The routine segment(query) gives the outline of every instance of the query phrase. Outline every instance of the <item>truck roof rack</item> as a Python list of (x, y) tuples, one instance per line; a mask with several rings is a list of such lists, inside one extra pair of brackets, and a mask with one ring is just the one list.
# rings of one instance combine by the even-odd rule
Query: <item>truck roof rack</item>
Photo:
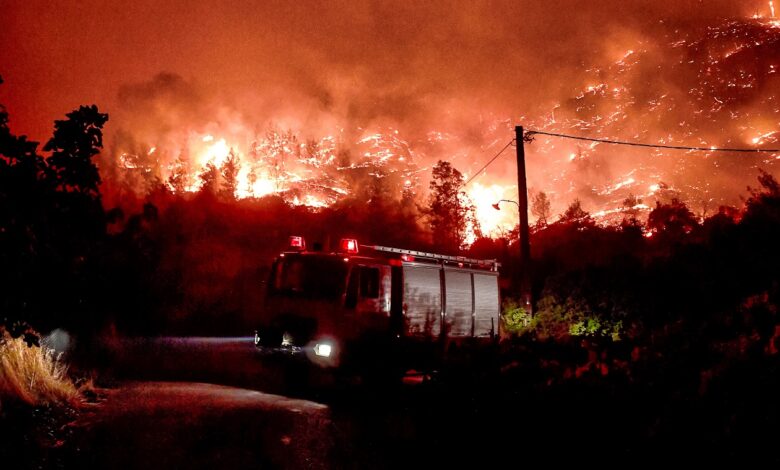
[(414, 258), (415, 260), (419, 258), (430, 261), (437, 261), (455, 263), (462, 267), (467, 264), (471, 267), (477, 266), (483, 268), (488, 268), (492, 271), (497, 271), (501, 264), (495, 259), (479, 259), (433, 253), (376, 245), (359, 245), (363, 248), (369, 249), (380, 252), (410, 256)]

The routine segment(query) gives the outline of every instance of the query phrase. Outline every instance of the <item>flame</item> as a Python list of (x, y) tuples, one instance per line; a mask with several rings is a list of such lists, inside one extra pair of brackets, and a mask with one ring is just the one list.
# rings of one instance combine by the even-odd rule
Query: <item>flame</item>
[[(769, 2), (770, 17), (757, 14), (753, 20), (729, 20), (712, 26), (703, 33), (676, 33), (664, 44), (655, 46), (642, 40), (617, 44), (600, 68), (594, 65), (571, 83), (574, 90), (565, 100), (550, 103), (536, 117), (522, 116), (516, 121), (532, 129), (607, 139), (686, 146), (693, 145), (714, 150), (737, 145), (774, 147), (780, 140), (776, 119), (778, 96), (772, 85), (776, 79), (776, 51), (780, 40), (773, 2)], [(150, 138), (139, 151), (132, 144), (119, 148), (114, 157), (117, 165), (136, 175), (134, 181), (154, 175), (174, 189), (169, 180), (178, 171), (186, 173), (186, 181), (174, 187), (190, 193), (200, 189), (200, 176), (210, 164), (222, 171), (232, 152), (238, 163), (234, 195), (239, 199), (278, 195), (291, 204), (325, 208), (373, 178), (392, 187), (386, 192), (394, 197), (411, 194), (421, 202), (431, 166), (436, 159), (448, 160), (464, 174), (472, 174), (511, 137), (514, 121), (480, 112), (480, 120), (469, 137), (458, 125), (436, 129), (417, 129), (409, 133), (390, 127), (347, 128), (336, 125), (318, 130), (319, 135), (307, 135), (293, 125), (289, 132), (273, 126), (258, 134), (259, 123), (243, 122), (244, 117), (219, 115), (199, 127), (171, 130), (164, 139)], [(680, 193), (691, 204), (714, 197), (717, 203), (734, 204), (736, 188), (718, 187), (723, 161), (717, 153), (687, 154), (554, 139), (537, 135), (534, 142), (526, 147), (529, 185), (555, 196), (551, 214), (561, 213), (569, 202), (579, 197), (601, 222), (615, 217), (629, 194), (648, 198), (637, 210), (648, 211), (657, 199)], [(502, 199), (517, 200), (514, 165), (504, 157), (464, 189), (476, 208), (476, 218), (484, 234), (495, 236), (517, 224), (517, 209), (512, 203), (502, 203), (498, 212), (492, 205)], [(780, 156), (775, 154), (763, 162), (770, 170), (778, 168)], [(659, 79), (647, 82), (646, 70), (658, 70)], [(679, 88), (655, 86), (670, 81), (681, 84)]]
[(502, 199), (509, 199), (510, 195), (516, 198), (516, 186), (502, 186), (498, 184), (483, 185), (474, 181), (467, 189), (467, 194), (475, 207), (476, 217), (484, 234), (491, 236), (498, 236), (503, 231), (511, 230), (518, 222), (518, 215), (516, 206), (510, 203), (500, 205), (498, 211), (492, 206)]
[(213, 142), (211, 145), (207, 146), (205, 150), (201, 152), (197, 159), (199, 166), (204, 167), (210, 163), (218, 167), (223, 165), (229, 154), (230, 148), (225, 139), (214, 140), (213, 136), (209, 135), (204, 137), (203, 142)]

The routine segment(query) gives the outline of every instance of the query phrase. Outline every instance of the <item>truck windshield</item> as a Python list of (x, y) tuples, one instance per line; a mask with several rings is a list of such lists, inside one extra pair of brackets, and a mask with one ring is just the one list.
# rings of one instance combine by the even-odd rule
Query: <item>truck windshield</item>
[(313, 256), (289, 256), (279, 259), (273, 267), (271, 283), (272, 292), (279, 295), (299, 296), (307, 298), (326, 299), (339, 299), (344, 293), (348, 269), (347, 264), (340, 258)]

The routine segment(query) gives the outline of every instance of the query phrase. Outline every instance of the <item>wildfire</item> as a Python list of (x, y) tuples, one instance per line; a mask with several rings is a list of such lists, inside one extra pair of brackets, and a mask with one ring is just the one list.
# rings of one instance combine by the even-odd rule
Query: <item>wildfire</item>
[(223, 165), (231, 150), (224, 138), (216, 141), (212, 135), (207, 135), (202, 138), (204, 143), (211, 143), (200, 154), (197, 160), (198, 163), (202, 168), (210, 164), (218, 167)]
[[(556, 196), (550, 209), (552, 220), (575, 198), (600, 221), (616, 217), (629, 195), (646, 199), (633, 208), (647, 213), (657, 200), (681, 196), (688, 202), (711, 200), (716, 204), (737, 204), (739, 193), (753, 178), (758, 163), (770, 170), (780, 163), (780, 154), (737, 163), (733, 155), (721, 156), (717, 149), (741, 145), (775, 147), (780, 141), (777, 118), (779, 97), (775, 86), (777, 66), (780, 62), (780, 31), (773, 2), (769, 2), (770, 17), (756, 15), (753, 19), (731, 20), (710, 27), (701, 34), (670, 33), (665, 44), (654, 45), (646, 41), (625, 42), (603, 65), (586, 70), (566, 99), (546, 105), (537, 116), (519, 118), (527, 128), (608, 139), (710, 148), (710, 153), (683, 153), (644, 148), (612, 147), (595, 142), (576, 142), (538, 136), (526, 149), (529, 186)], [(264, 132), (237, 117), (219, 118), (197, 128), (176, 130), (139, 148), (135, 142), (127, 143), (115, 158), (129, 187), (144, 192), (157, 180), (176, 193), (200, 191), (208, 178), (214, 178), (238, 199), (278, 195), (290, 204), (319, 208), (331, 205), (342, 198), (364, 194), (368, 188), (399, 199), (411, 195), (422, 202), (430, 170), (436, 160), (447, 160), (466, 175), (476, 170), (512, 136), (515, 119), (480, 114), (481, 130), (464, 132), (456, 127), (416, 130), (381, 127), (345, 129), (338, 125), (310, 136), (297, 129), (284, 130), (270, 124)], [(503, 202), (498, 211), (492, 206), (500, 200), (517, 200), (513, 161), (504, 156), (465, 188), (483, 233), (492, 237), (514, 227), (518, 219), (515, 205)], [(739, 176), (743, 182), (726, 185)], [(656, 71), (650, 80), (647, 70)]]
[(497, 211), (494, 206), (499, 200), (504, 199), (512, 200), (517, 197), (517, 190), (516, 186), (504, 186), (497, 184), (484, 185), (474, 182), (467, 189), (467, 193), (475, 208), (476, 217), (481, 229), (485, 235), (492, 236), (499, 236), (501, 231), (511, 230), (518, 222), (518, 217), (517, 208), (510, 203), (509, 207), (500, 205)]

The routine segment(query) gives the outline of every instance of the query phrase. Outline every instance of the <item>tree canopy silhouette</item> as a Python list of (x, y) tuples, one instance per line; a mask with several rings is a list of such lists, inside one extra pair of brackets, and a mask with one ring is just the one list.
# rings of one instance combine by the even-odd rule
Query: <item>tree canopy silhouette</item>
[(101, 180), (97, 167), (93, 160), (103, 146), (102, 135), (102, 128), (108, 119), (108, 115), (98, 111), (97, 106), (84, 106), (66, 115), (67, 119), (55, 121), (55, 127), (53, 136), (44, 146), (43, 150), (53, 152), (47, 160), (48, 167), (55, 173), (54, 180), (59, 190), (79, 192), (94, 197), (99, 197), (99, 187)]
[(539, 228), (546, 226), (548, 224), (548, 220), (551, 214), (551, 204), (546, 193), (542, 191), (540, 191), (532, 197), (531, 204), (531, 213), (537, 218), (536, 227)]
[(456, 252), (464, 247), (469, 223), (475, 222), (473, 215), (474, 209), (463, 190), (464, 184), (463, 175), (448, 162), (440, 161), (433, 167), (432, 178), (429, 186), (430, 192), (428, 206), (424, 211), (427, 216), (435, 244), (445, 250), (451, 252)]
[(100, 198), (100, 175), (94, 160), (102, 146), (102, 128), (108, 118), (93, 105), (82, 107), (66, 115), (66, 119), (56, 121), (53, 136), (42, 149), (51, 153), (47, 159), (37, 153), (38, 144), (12, 134), (8, 124), (8, 115), (4, 107), (0, 106), (0, 265), (0, 286), (4, 289), (0, 299), (0, 308), (6, 323), (21, 321), (33, 322), (42, 329), (80, 316), (86, 321), (97, 311), (91, 294), (97, 290), (99, 251), (105, 235), (105, 218)]

